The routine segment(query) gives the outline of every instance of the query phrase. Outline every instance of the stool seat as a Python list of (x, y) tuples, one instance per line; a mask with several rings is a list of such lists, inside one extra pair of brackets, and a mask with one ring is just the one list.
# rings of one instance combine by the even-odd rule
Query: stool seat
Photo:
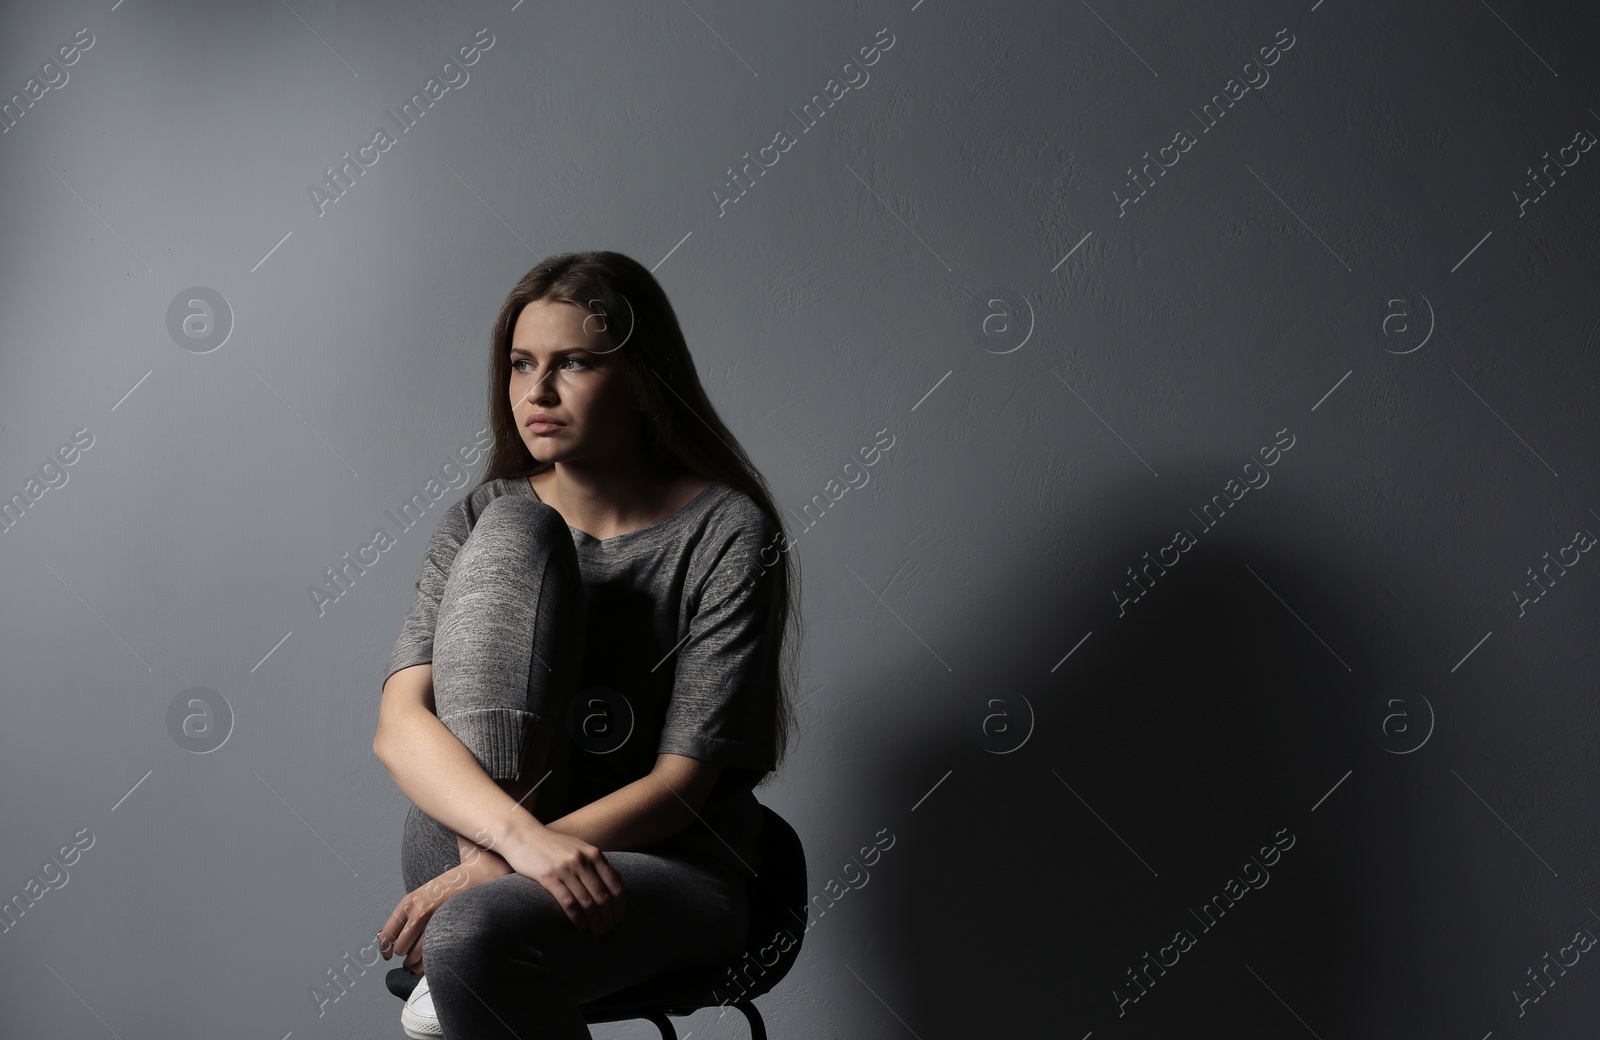
[[(691, 972), (676, 972), (656, 977), (582, 1004), (579, 1009), (587, 1022), (613, 1022), (639, 1017), (640, 1010), (657, 1010), (682, 1016), (725, 1001), (731, 1004), (725, 983), (726, 967)], [(714, 991), (720, 983), (724, 995), (720, 997)]]

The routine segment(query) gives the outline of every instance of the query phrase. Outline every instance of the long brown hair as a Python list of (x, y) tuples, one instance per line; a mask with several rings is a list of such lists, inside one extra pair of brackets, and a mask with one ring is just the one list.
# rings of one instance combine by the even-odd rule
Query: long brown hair
[[(512, 336), (517, 319), (528, 304), (539, 301), (567, 302), (591, 313), (585, 327), (601, 330), (641, 404), (641, 436), (648, 461), (665, 476), (688, 473), (731, 486), (749, 496), (777, 525), (784, 550), (792, 543), (765, 481), (715, 409), (702, 386), (673, 307), (655, 277), (635, 259), (613, 251), (566, 252), (543, 260), (517, 282), (501, 307), (491, 337), (488, 415), (494, 442), (479, 486), (494, 480), (543, 472), (555, 464), (535, 461), (517, 429), (509, 397)], [(776, 580), (780, 671), (776, 724), (776, 762), (781, 767), (796, 725), (793, 692), (801, 632), (799, 570), (788, 551), (779, 551), (777, 564), (764, 569), (759, 580)]]

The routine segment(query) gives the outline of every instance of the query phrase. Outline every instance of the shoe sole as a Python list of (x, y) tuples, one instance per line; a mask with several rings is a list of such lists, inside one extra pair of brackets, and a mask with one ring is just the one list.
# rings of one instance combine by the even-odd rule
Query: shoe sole
[[(442, 1040), (443, 1036), (442, 1030), (438, 1029), (437, 1019), (423, 1019), (413, 1011), (408, 1000), (406, 1004), (402, 1009), (401, 1020), (402, 1028), (410, 1040)], [(422, 1028), (427, 1025), (433, 1028)]]
[(443, 1032), (426, 1032), (416, 1029), (406, 1021), (402, 1020), (402, 1028), (406, 1035), (413, 1040), (442, 1040)]

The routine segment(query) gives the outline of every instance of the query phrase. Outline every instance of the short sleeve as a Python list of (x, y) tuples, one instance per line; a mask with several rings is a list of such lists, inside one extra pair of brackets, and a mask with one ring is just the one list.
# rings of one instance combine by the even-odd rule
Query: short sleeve
[(438, 608), (450, 570), (456, 555), (470, 533), (466, 510), (467, 499), (462, 499), (443, 513), (430, 539), (419, 578), (415, 584), (416, 596), (404, 620), (401, 631), (387, 662), (384, 681), (402, 668), (433, 661), (433, 639)]
[(771, 555), (777, 527), (749, 498), (701, 547), (712, 559), (694, 601), (687, 634), (677, 654), (674, 682), (657, 751), (764, 774), (775, 766), (775, 724), (779, 690), (780, 612), (778, 570), (760, 563), (763, 548)]

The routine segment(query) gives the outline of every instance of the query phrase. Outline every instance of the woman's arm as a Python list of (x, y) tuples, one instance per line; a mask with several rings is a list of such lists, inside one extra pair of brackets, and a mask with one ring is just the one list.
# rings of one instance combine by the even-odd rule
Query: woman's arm
[[(455, 831), (463, 859), (473, 845), (492, 851), (523, 843), (530, 832), (547, 829), (581, 839), (604, 851), (645, 848), (678, 832), (695, 820), (723, 768), (680, 755), (660, 755), (649, 774), (546, 825), (533, 817), (536, 789), (520, 804), (494, 781), (460, 740), (434, 715), (431, 663), (398, 670), (384, 685), (374, 751), (403, 793), (425, 814)], [(549, 727), (529, 771), (540, 773), (549, 759)]]
[[(471, 752), (434, 714), (432, 667), (431, 663), (400, 669), (384, 685), (373, 749), (402, 792), (420, 811), (456, 832), (462, 838), (489, 849), (503, 848), (544, 827), (532, 814), (536, 791), (520, 805), (488, 775)], [(542, 742), (531, 771), (542, 772), (548, 755), (548, 741)]]
[(458, 854), (462, 864), (469, 865), (479, 856), (485, 857), (485, 863), (490, 864), (501, 873), (511, 873), (511, 868), (500, 855), (458, 833)]
[[(600, 849), (581, 838), (549, 829), (491, 779), (475, 757), (435, 715), (430, 662), (399, 669), (385, 682), (374, 750), (400, 788), (420, 810), (458, 834), (458, 850), (467, 851), (464, 838), (498, 853), (512, 870), (537, 881), (555, 897), (574, 925), (597, 937), (612, 929), (626, 911), (626, 891)], [(545, 769), (554, 727), (542, 726), (530, 765), (533, 772)], [(399, 922), (394, 914), (379, 938), (394, 942), (397, 934), (409, 928), (410, 943), (420, 931), (398, 908)]]
[(549, 830), (577, 837), (604, 851), (642, 849), (677, 833), (695, 821), (723, 767), (676, 754), (661, 754), (649, 774), (546, 825)]

